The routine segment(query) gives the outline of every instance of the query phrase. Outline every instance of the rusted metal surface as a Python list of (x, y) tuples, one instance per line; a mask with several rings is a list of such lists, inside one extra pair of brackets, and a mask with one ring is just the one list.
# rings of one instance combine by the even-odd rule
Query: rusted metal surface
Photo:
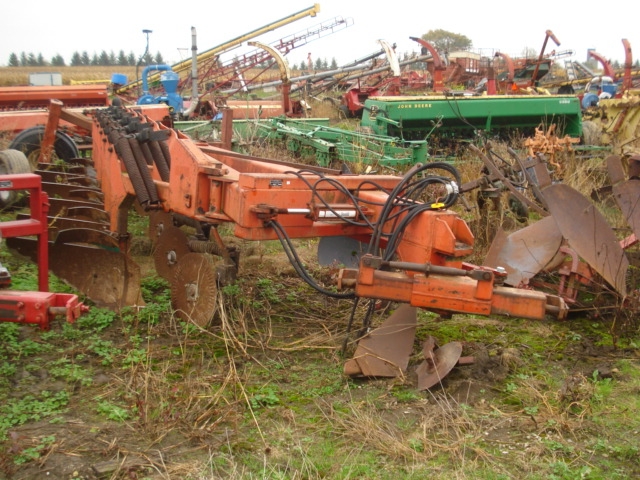
[(529, 157), (535, 157), (539, 154), (545, 155), (546, 161), (555, 168), (555, 175), (560, 178), (564, 172), (564, 167), (557, 161), (556, 156), (558, 152), (569, 152), (573, 151), (572, 145), (579, 143), (580, 139), (566, 135), (562, 138), (558, 137), (555, 132), (556, 128), (556, 124), (551, 124), (544, 132), (542, 128), (535, 128), (534, 137), (525, 139), (524, 146), (527, 148)]
[(214, 262), (210, 255), (199, 253), (189, 253), (181, 257), (175, 271), (171, 284), (172, 303), (178, 316), (184, 320), (191, 321), (202, 327), (206, 327), (211, 321), (214, 315), (217, 298), (217, 279)]
[(527, 170), (521, 165), (516, 165), (507, 164), (503, 159), (497, 160), (495, 155), (488, 155), (474, 145), (470, 144), (469, 147), (483, 162), (489, 173), (489, 180), (491, 183), (500, 181), (503, 188), (507, 189), (513, 197), (514, 197), (522, 204), (542, 216), (547, 216), (548, 212), (540, 205), (524, 195), (521, 189), (526, 186), (528, 180), (525, 171)]
[(353, 358), (345, 363), (344, 370), (345, 374), (351, 376), (380, 377), (394, 377), (403, 376), (407, 368), (416, 330), (416, 308), (406, 305), (402, 305), (387, 319), (378, 327), (360, 339)]
[(33, 171), (42, 177), (43, 182), (48, 183), (60, 183), (80, 185), (88, 187), (95, 185), (95, 181), (88, 177), (86, 175), (84, 171), (76, 173), (77, 172), (69, 172), (41, 170)]
[(553, 217), (547, 217), (524, 228), (507, 235), (503, 230), (499, 230), (491, 245), (483, 264), (495, 268), (504, 268), (507, 273), (505, 284), (513, 286), (526, 285), (530, 279), (542, 271), (556, 257), (562, 242), (562, 234)]
[(418, 43), (427, 51), (431, 54), (434, 70), (432, 74), (433, 80), (433, 91), (438, 92), (442, 92), (444, 89), (444, 84), (443, 77), (446, 67), (433, 45), (421, 38), (417, 37), (410, 37), (410, 39)]
[(549, 38), (558, 46), (560, 46), (560, 42), (551, 30), (546, 30), (545, 35), (545, 39), (542, 46), (534, 71), (532, 75), (530, 85), (534, 87), (538, 79), (537, 76), (540, 66), (543, 62), (546, 48)]
[(98, 188), (91, 186), (83, 186), (74, 184), (43, 182), (43, 189), (51, 196), (57, 196), (64, 199), (90, 202), (102, 205), (103, 201), (103, 193)]
[[(90, 183), (91, 168), (87, 165), (76, 167), (66, 167), (72, 172), (58, 171), (51, 165), (49, 170), (38, 170), (34, 176), (49, 196), (47, 203), (49, 217), (44, 222), (50, 242), (44, 242), (43, 250), (50, 260), (38, 258), (37, 246), (31, 238), (24, 237), (8, 239), (7, 245), (38, 262), (40, 268), (44, 268), (45, 272), (50, 268), (54, 273), (84, 293), (98, 305), (118, 309), (130, 305), (143, 305), (140, 292), (140, 269), (125, 253), (120, 253), (118, 239), (109, 233), (106, 213), (102, 208), (103, 193), (95, 188), (69, 183), (58, 183), (62, 181)], [(52, 181), (42, 182), (43, 177)], [(25, 219), (22, 214), (18, 219)]]
[(567, 185), (561, 184), (556, 184), (546, 188), (543, 192), (551, 213), (563, 237), (567, 239), (569, 245), (587, 264), (601, 275), (620, 295), (625, 296), (627, 292), (626, 281), (626, 276), (629, 265), (627, 258), (611, 228), (602, 215), (593, 204), (578, 192)]
[(455, 367), (461, 357), (462, 349), (462, 344), (459, 342), (451, 342), (438, 348), (434, 348), (433, 342), (427, 339), (423, 347), (424, 361), (415, 369), (418, 377), (418, 390), (426, 390), (440, 383), (445, 376)]
[(45, 128), (44, 133), (40, 147), (40, 153), (38, 159), (38, 163), (42, 163), (46, 164), (51, 162), (54, 151), (54, 145), (55, 141), (63, 104), (60, 100), (52, 99), (49, 105), (49, 114)]
[[(275, 219), (290, 238), (346, 236), (367, 240), (371, 234), (371, 224), (362, 222), (362, 214), (375, 221), (397, 199), (387, 193), (395, 189), (402, 178), (383, 175), (353, 176), (326, 169), (303, 167), (313, 182), (295, 173), (296, 164), (250, 157), (210, 146), (196, 146), (185, 136), (175, 131), (168, 131), (167, 143), (172, 159), (169, 182), (160, 181), (155, 166), (149, 166), (162, 208), (186, 219), (206, 223), (233, 222), (235, 236), (249, 240), (268, 240), (278, 238), (277, 231), (268, 225)], [(403, 239), (396, 247), (397, 258), (404, 262), (426, 265), (459, 267), (454, 275), (416, 275), (411, 272), (388, 272), (372, 263), (362, 264), (358, 273), (345, 268), (340, 278), (342, 285), (356, 285), (355, 294), (362, 297), (396, 300), (427, 308), (482, 314), (507, 314), (540, 319), (546, 314), (547, 297), (542, 293), (528, 291), (508, 292), (504, 289), (494, 287), (494, 272), (474, 270), (472, 275), (459, 270), (461, 257), (473, 251), (473, 236), (468, 226), (454, 211), (436, 208), (424, 212), (407, 224)], [(124, 173), (117, 152), (110, 148), (111, 130), (124, 128), (127, 112), (114, 111), (100, 113), (94, 128), (94, 155), (96, 168), (105, 196), (105, 210), (110, 214), (112, 231), (123, 234), (118, 225), (124, 199), (137, 195), (129, 176)], [(383, 221), (380, 227), (387, 236), (395, 231), (395, 223)], [(336, 208), (355, 221), (347, 222), (334, 213)], [(359, 204), (353, 204), (353, 197), (345, 192), (355, 192)], [(410, 178), (421, 167), (416, 167), (405, 175)], [(141, 121), (132, 114), (131, 122)]]
[[(53, 182), (62, 181), (83, 183), (81, 179), (94, 174), (103, 195), (89, 202), (91, 189), (60, 187), (67, 197), (82, 190), (83, 200), (56, 199), (50, 207), (66, 219), (72, 209), (84, 209), (68, 222), (97, 222), (105, 213), (109, 221), (108, 235), (101, 229), (84, 229), (82, 235), (61, 229), (51, 244), (57, 259), (53, 269), (99, 304), (119, 307), (140, 304), (139, 269), (126, 254), (127, 214), (137, 198), (150, 212), (150, 231), (160, 274), (170, 278), (173, 306), (180, 317), (205, 327), (214, 316), (219, 281), (236, 278), (237, 258), (217, 234), (216, 228), (223, 223), (233, 224), (235, 237), (250, 240), (280, 239), (289, 256), (289, 238), (346, 237), (359, 241), (365, 250), (358, 264), (340, 270), (337, 283), (348, 292), (331, 292), (313, 283), (294, 254), (289, 257), (303, 278), (320, 291), (343, 298), (358, 297), (403, 302), (388, 320), (360, 340), (355, 357), (344, 366), (349, 375), (376, 376), (396, 376), (405, 374), (415, 335), (417, 306), (437, 312), (454, 312), (542, 319), (549, 313), (561, 318), (567, 309), (560, 298), (533, 290), (509, 288), (501, 285), (506, 274), (499, 270), (465, 264), (462, 259), (473, 252), (474, 237), (467, 223), (451, 208), (458, 194), (459, 174), (449, 164), (437, 163), (415, 166), (402, 177), (386, 175), (344, 175), (337, 171), (247, 156), (210, 146), (196, 144), (184, 134), (168, 128), (133, 111), (114, 107), (97, 112), (93, 126), (93, 164), (66, 176), (59, 172), (47, 172)], [(157, 135), (163, 148), (136, 151), (125, 131), (149, 130), (149, 139)], [(450, 186), (445, 196), (423, 204), (423, 199), (433, 181)], [(192, 241), (175, 225), (184, 225), (197, 230), (197, 242)], [(434, 374), (441, 378), (444, 371), (436, 361)], [(133, 181), (133, 170), (141, 174), (140, 181)], [(157, 162), (155, 156), (161, 154), (166, 163)], [(448, 354), (441, 362), (448, 367)], [(159, 164), (168, 167), (162, 175)], [(521, 176), (516, 169), (508, 175)]]
[(54, 293), (48, 292), (49, 255), (48, 246), (48, 225), (47, 221), (48, 205), (48, 196), (42, 189), (41, 177), (34, 174), (21, 174), (17, 175), (0, 175), (0, 190), (4, 191), (21, 190), (27, 190), (29, 194), (30, 213), (13, 221), (0, 222), (0, 239), (4, 238), (9, 242), (16, 240), (21, 236), (36, 236), (35, 240), (31, 239), (32, 248), (32, 255), (38, 266), (38, 284), (39, 292), (30, 292), (10, 290), (3, 290), (0, 294), (1, 313), (0, 321), (38, 324), (40, 328), (45, 330), (49, 328), (49, 322), (57, 315), (64, 314), (68, 322), (73, 322), (87, 309), (78, 299), (77, 295)]
[[(49, 236), (50, 240), (54, 240), (58, 231), (62, 230), (77, 229), (88, 229), (101, 230), (107, 233), (109, 225), (108, 222), (96, 222), (76, 216), (48, 216)], [(28, 218), (28, 215), (24, 214), (18, 214), (16, 219), (21, 219)]]
[(640, 157), (632, 157), (629, 161), (629, 179), (626, 179), (622, 165), (622, 160), (618, 155), (608, 156), (606, 160), (609, 177), (612, 184), (613, 195), (625, 218), (630, 228), (637, 238), (640, 238), (640, 180), (637, 176), (639, 172)]
[[(127, 255), (118, 251), (117, 239), (105, 232), (91, 229), (72, 229), (59, 232), (54, 241), (49, 242), (50, 271), (82, 292), (99, 306), (118, 310), (126, 306), (140, 306), (144, 305), (141, 295), (140, 284), (141, 278), (139, 266)], [(7, 239), (7, 246), (36, 261), (35, 242), (27, 237)]]
[(170, 225), (165, 224), (161, 233), (157, 239), (154, 249), (153, 254), (155, 268), (158, 275), (171, 282), (175, 274), (175, 269), (182, 257), (190, 252), (188, 244), (189, 240), (186, 234), (180, 228)]

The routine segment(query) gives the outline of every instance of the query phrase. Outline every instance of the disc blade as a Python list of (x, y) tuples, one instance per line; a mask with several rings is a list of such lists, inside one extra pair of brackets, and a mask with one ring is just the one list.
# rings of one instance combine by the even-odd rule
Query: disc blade
[(165, 226), (170, 227), (174, 227), (172, 214), (162, 211), (153, 211), (148, 214), (149, 216), (148, 237), (151, 239), (152, 245), (156, 246), (155, 245), (164, 231)]
[(439, 383), (454, 368), (461, 356), (462, 350), (462, 344), (459, 342), (450, 342), (435, 350), (425, 352), (426, 359), (415, 369), (418, 376), (418, 390), (426, 390)]
[(51, 197), (60, 197), (65, 199), (94, 202), (102, 208), (103, 207), (104, 195), (99, 189), (70, 184), (56, 183), (50, 183), (42, 182), (42, 189)]
[[(140, 285), (141, 279), (140, 268), (131, 258), (117, 250), (115, 246), (109, 244), (108, 238), (101, 231), (90, 234), (86, 232), (73, 234), (73, 230), (65, 230), (63, 235), (59, 235), (54, 242), (49, 242), (49, 269), (57, 276), (84, 294), (98, 306), (118, 310), (126, 306), (143, 306)], [(37, 239), (23, 237), (7, 238), (7, 246), (37, 262)], [(98, 240), (104, 247), (83, 243), (92, 238)]]
[(190, 252), (187, 235), (179, 228), (172, 225), (165, 226), (157, 241), (153, 251), (155, 269), (159, 276), (169, 281), (171, 281), (175, 272), (175, 268), (182, 257)]
[(212, 319), (215, 311), (217, 292), (217, 278), (214, 261), (209, 254), (189, 253), (179, 259), (171, 285), (172, 304), (178, 316), (185, 320), (190, 320), (202, 327), (206, 327)]
[[(92, 222), (94, 221), (87, 220), (80, 218), (55, 216), (57, 217), (48, 217), (48, 221), (49, 239), (53, 241), (60, 230), (79, 229), (88, 229), (109, 231), (109, 223)], [(26, 220), (32, 217), (28, 214), (18, 214), (16, 217), (17, 220)]]
[[(98, 209), (103, 209), (103, 205), (94, 202), (82, 200), (74, 200), (53, 197), (49, 199), (50, 204), (49, 211), (49, 215), (57, 215), (61, 212), (65, 212), (69, 210), (69, 209), (82, 207)], [(63, 213), (63, 215), (67, 215)]]

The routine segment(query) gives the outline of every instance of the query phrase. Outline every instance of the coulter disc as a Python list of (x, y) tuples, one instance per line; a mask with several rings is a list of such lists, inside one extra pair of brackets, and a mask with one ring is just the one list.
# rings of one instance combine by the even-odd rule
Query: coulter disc
[(174, 227), (172, 215), (166, 212), (162, 211), (153, 211), (149, 213), (149, 219), (148, 236), (151, 240), (153, 246), (155, 246), (160, 237), (166, 228)]
[(158, 237), (153, 253), (155, 268), (158, 275), (166, 280), (171, 281), (174, 275), (175, 268), (182, 257), (190, 252), (187, 235), (180, 229), (172, 225), (169, 226), (165, 225), (160, 236)]
[(418, 380), (418, 390), (426, 390), (437, 384), (454, 368), (461, 356), (462, 350), (462, 344), (459, 342), (451, 342), (443, 346), (434, 350), (429, 348), (424, 348), (425, 361), (420, 364), (416, 369)]
[(214, 261), (210, 255), (198, 253), (188, 253), (181, 257), (176, 267), (171, 286), (172, 305), (178, 316), (185, 320), (190, 320), (202, 327), (206, 327), (212, 319), (215, 311), (217, 292), (217, 278)]

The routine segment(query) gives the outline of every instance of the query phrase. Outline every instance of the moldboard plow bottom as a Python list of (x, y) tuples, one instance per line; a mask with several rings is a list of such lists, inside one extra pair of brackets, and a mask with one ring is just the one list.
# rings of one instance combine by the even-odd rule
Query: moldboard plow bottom
[[(612, 311), (635, 308), (637, 288), (630, 280), (630, 261), (626, 251), (636, 244), (640, 210), (637, 206), (640, 195), (640, 184), (635, 177), (637, 173), (637, 161), (631, 156), (628, 167), (628, 179), (619, 156), (610, 156), (605, 160), (609, 173), (613, 196), (632, 233), (623, 239), (614, 230), (594, 203), (568, 185), (558, 183), (547, 186), (541, 192), (550, 215), (522, 229), (508, 235), (499, 230), (485, 260), (485, 265), (492, 267), (502, 266), (508, 274), (504, 284), (514, 286), (540, 288), (560, 296), (572, 309)], [(620, 227), (616, 230), (623, 233), (626, 228)]]
[[(98, 306), (118, 310), (126, 306), (144, 306), (139, 285), (141, 280), (140, 268), (130, 256), (122, 251), (122, 244), (109, 232), (109, 217), (104, 208), (104, 194), (97, 185), (96, 173), (88, 159), (78, 159), (79, 165), (72, 163), (60, 165), (40, 164), (35, 172), (43, 178), (42, 187), (48, 196), (49, 269), (57, 276), (84, 294)], [(7, 247), (37, 263), (37, 241), (28, 237), (7, 238)], [(18, 214), (17, 219), (25, 218), (26, 214)]]
[[(118, 310), (126, 306), (140, 306), (144, 305), (141, 295), (140, 286), (141, 277), (139, 266), (128, 256), (120, 252), (112, 237), (101, 231), (85, 229), (72, 229), (59, 232), (54, 241), (49, 241), (50, 270), (60, 278), (68, 283), (88, 297), (98, 306)], [(8, 247), (29, 258), (33, 261), (37, 261), (36, 242), (29, 238), (13, 238), (7, 240)]]

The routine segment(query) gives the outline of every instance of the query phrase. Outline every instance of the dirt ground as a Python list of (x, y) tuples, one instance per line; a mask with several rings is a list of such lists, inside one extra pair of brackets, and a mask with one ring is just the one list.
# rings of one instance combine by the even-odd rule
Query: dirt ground
[[(55, 320), (49, 333), (27, 326), (2, 324), (1, 358), (6, 375), (0, 385), (5, 439), (0, 444), (0, 479), (248, 478), (422, 478), (427, 474), (436, 478), (630, 478), (638, 474), (638, 416), (628, 409), (636, 407), (640, 381), (638, 349), (632, 341), (619, 339), (615, 348), (605, 319), (574, 318), (562, 323), (458, 316), (448, 319), (422, 312), (412, 361), (405, 379), (347, 379), (342, 373), (342, 349), (351, 302), (321, 297), (298, 278), (277, 245), (268, 243), (244, 245), (239, 289), (222, 292), (217, 325), (201, 330), (175, 317), (167, 305), (167, 286), (153, 278), (149, 258), (137, 258), (149, 270), (145, 280), (149, 314), (96, 315), (73, 326)], [(415, 372), (422, 340), (432, 334), (439, 342), (462, 341), (464, 356), (473, 356), (474, 364), (456, 367), (440, 384), (426, 392), (418, 392)], [(313, 264), (314, 242), (300, 244), (302, 255), (313, 274), (330, 282), (330, 273)]]

